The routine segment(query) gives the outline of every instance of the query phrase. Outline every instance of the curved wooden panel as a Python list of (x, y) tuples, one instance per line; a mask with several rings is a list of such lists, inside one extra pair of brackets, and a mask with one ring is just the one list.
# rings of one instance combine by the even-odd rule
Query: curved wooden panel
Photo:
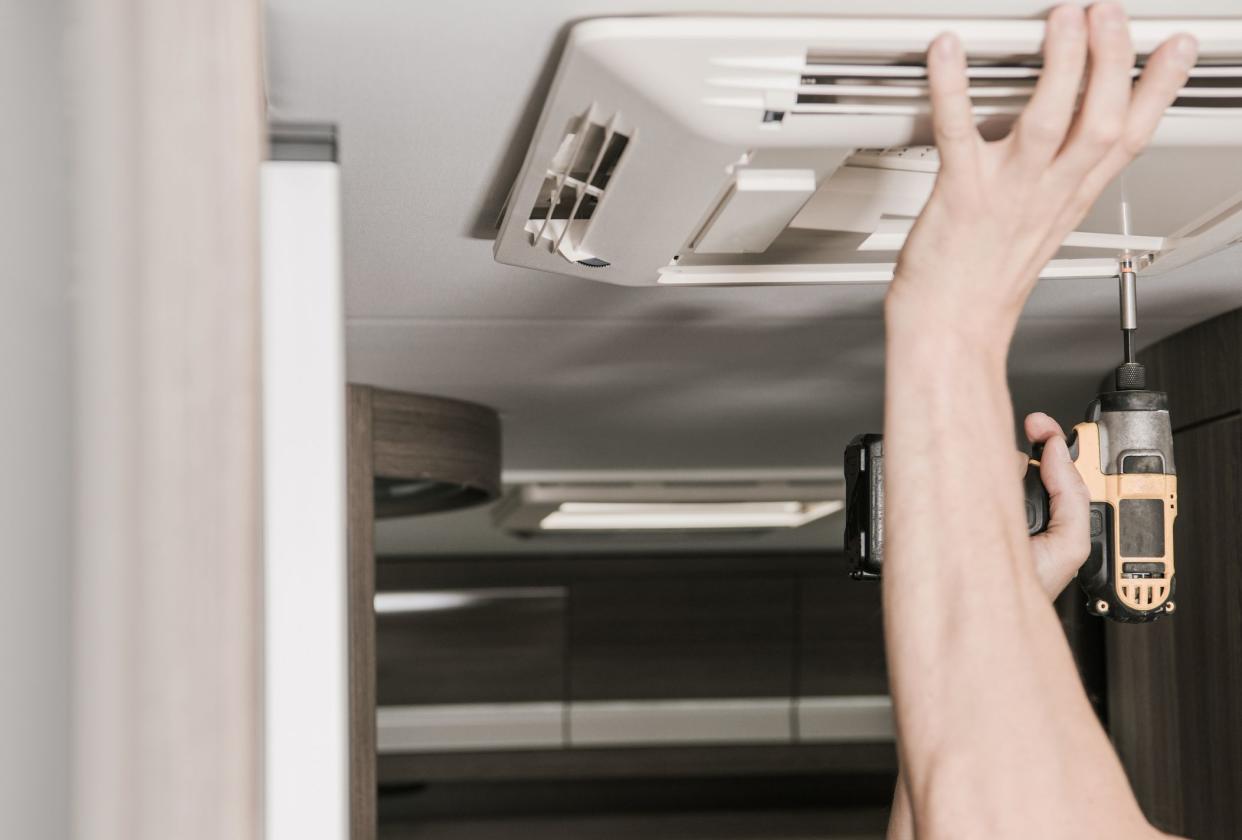
[(489, 502), (498, 497), (500, 490), (501, 444), (500, 420), (496, 410), (470, 402), (371, 388), (372, 401), (373, 471), (376, 482), (375, 516), (385, 518), (448, 510)]

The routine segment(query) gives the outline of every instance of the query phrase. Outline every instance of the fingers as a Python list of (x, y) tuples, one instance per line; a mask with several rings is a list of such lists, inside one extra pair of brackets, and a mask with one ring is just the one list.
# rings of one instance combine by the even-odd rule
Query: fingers
[(1025, 418), (1024, 429), (1029, 442), (1045, 444), (1040, 461), (1040, 478), (1049, 495), (1051, 513), (1048, 529), (1031, 541), (1035, 551), (1037, 577), (1051, 598), (1060, 592), (1087, 558), (1090, 547), (1090, 500), (1088, 491), (1070, 457), (1063, 432), (1054, 419), (1043, 413), (1032, 413)]
[(1040, 478), (1049, 495), (1051, 516), (1045, 539), (1059, 566), (1063, 564), (1071, 572), (1084, 562), (1089, 552), (1090, 497), (1087, 488), (1072, 461), (1064, 437), (1054, 434), (1046, 440), (1040, 463)]
[(927, 68), (933, 132), (943, 171), (972, 165), (982, 140), (975, 126), (970, 98), (965, 53), (957, 37), (949, 32), (937, 37), (930, 46), (927, 57)]
[(1177, 97), (1197, 59), (1198, 45), (1194, 38), (1187, 34), (1180, 34), (1163, 43), (1149, 58), (1132, 95), (1130, 109), (1121, 143), (1122, 149), (1131, 158), (1137, 155), (1149, 141), (1165, 111)]
[(1135, 58), (1127, 17), (1122, 7), (1112, 2), (1093, 5), (1087, 14), (1090, 66), (1088, 81), (1081, 108), (1055, 164), (1062, 178), (1075, 181), (1081, 178), (1105, 158), (1123, 136), (1130, 109), (1132, 74)]
[(1067, 521), (1080, 518), (1085, 522), (1088, 517), (1089, 498), (1086, 486), (1072, 461), (1064, 437), (1056, 434), (1045, 441), (1043, 453), (1040, 459), (1040, 477), (1049, 495), (1052, 508), (1052, 526), (1057, 525), (1057, 503), (1059, 498), (1073, 502), (1082, 502), (1082, 509), (1068, 509), (1064, 511)]
[(1054, 436), (1065, 436), (1059, 424), (1047, 414), (1040, 412), (1028, 414), (1024, 421), (1024, 430), (1030, 444), (1044, 443)]
[(1044, 165), (1055, 156), (1064, 141), (1075, 109), (1087, 55), (1087, 26), (1083, 10), (1076, 6), (1065, 5), (1055, 8), (1048, 17), (1043, 52), (1043, 68), (1031, 99), (1019, 118), (1013, 134), (1019, 155)]
[(1197, 59), (1197, 42), (1189, 34), (1180, 34), (1168, 40), (1152, 53), (1134, 89), (1123, 135), (1102, 162), (1095, 167), (1082, 181), (1082, 190), (1093, 195), (1101, 191), (1146, 147), (1166, 110), (1177, 97)]
[(1020, 451), (1016, 453), (1017, 458), (1015, 462), (1017, 469), (1017, 474), (1020, 479), (1025, 476), (1030, 463), (1030, 456), (1023, 452)]
[[(1089, 500), (1085, 484), (1074, 466), (1067, 447), (1065, 436), (1059, 424), (1047, 414), (1036, 412), (1028, 415), (1024, 421), (1024, 430), (1031, 444), (1043, 443), (1044, 447), (1040, 462), (1041, 480), (1049, 494), (1053, 512), (1052, 526), (1057, 525), (1056, 508), (1058, 496), (1073, 497), (1075, 501)], [(1068, 511), (1067, 515), (1072, 518), (1078, 511)], [(1085, 521), (1088, 512), (1084, 509), (1082, 515)]]

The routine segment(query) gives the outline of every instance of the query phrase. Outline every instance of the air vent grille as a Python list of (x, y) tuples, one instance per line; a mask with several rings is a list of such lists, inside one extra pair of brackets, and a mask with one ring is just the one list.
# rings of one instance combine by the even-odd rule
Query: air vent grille
[(600, 119), (593, 108), (571, 121), (545, 174), (543, 182), (530, 210), (525, 229), (531, 235), (531, 245), (547, 247), (568, 260), (592, 267), (606, 267), (609, 261), (581, 250), (591, 221), (621, 161), (630, 139), (629, 135), (617, 130), (618, 116), (614, 115), (606, 121)]
[[(921, 58), (901, 60), (895, 63), (827, 55), (811, 49), (808, 54), (789, 108), (770, 102), (769, 109), (805, 114), (912, 114), (928, 110), (926, 67)], [(967, 72), (976, 113), (983, 115), (1016, 113), (1031, 95), (1041, 73), (1041, 64), (1035, 59), (1002, 62), (977, 60), (969, 62)], [(1242, 107), (1242, 63), (1234, 64), (1204, 64), (1196, 67), (1169, 112), (1187, 114), (1237, 113)]]
[(1121, 587), (1123, 601), (1139, 609), (1148, 609), (1161, 604), (1165, 600), (1166, 586), (1159, 584), (1130, 584)]

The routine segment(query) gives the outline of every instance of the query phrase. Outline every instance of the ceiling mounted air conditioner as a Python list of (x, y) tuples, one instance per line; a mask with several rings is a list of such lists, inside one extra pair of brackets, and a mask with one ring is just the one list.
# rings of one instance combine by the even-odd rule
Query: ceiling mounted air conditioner
[[(929, 194), (939, 163), (930, 139), (924, 51), (937, 33), (955, 30), (966, 48), (976, 116), (986, 137), (1003, 136), (1038, 81), (1043, 24), (1032, 20), (877, 20), (780, 17), (639, 17), (591, 20), (574, 26), (535, 135), (501, 221), (494, 254), (499, 262), (627, 285), (887, 282), (909, 226)], [(1200, 42), (1200, 60), (1145, 153), (1109, 188), (1043, 272), (1043, 276), (1114, 277), (1117, 255), (1128, 251), (1157, 274), (1242, 240), (1242, 17), (1228, 19), (1136, 20), (1130, 26), (1140, 59), (1171, 34), (1190, 31)]]

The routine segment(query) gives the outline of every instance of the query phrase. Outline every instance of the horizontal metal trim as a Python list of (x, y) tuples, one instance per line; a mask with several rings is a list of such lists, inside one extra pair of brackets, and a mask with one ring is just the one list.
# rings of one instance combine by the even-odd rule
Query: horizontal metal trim
[(465, 704), (402, 706), (385, 706), (377, 709), (377, 752), (384, 753), (555, 748), (564, 747), (565, 704), (557, 702), (535, 703)]
[(894, 740), (891, 699), (886, 695), (820, 697), (607, 701), (387, 706), (377, 710), (378, 752), (393, 753), (615, 746), (783, 743), (883, 742)]
[(888, 741), (895, 738), (891, 697), (884, 695), (863, 695), (859, 696), (803, 697), (795, 700), (798, 740), (804, 742)]
[(575, 702), (569, 705), (569, 741), (571, 746), (636, 745), (647, 744), (694, 744), (779, 743), (792, 741), (791, 699), (787, 698), (746, 698), (733, 700), (709, 699), (610, 702)]

